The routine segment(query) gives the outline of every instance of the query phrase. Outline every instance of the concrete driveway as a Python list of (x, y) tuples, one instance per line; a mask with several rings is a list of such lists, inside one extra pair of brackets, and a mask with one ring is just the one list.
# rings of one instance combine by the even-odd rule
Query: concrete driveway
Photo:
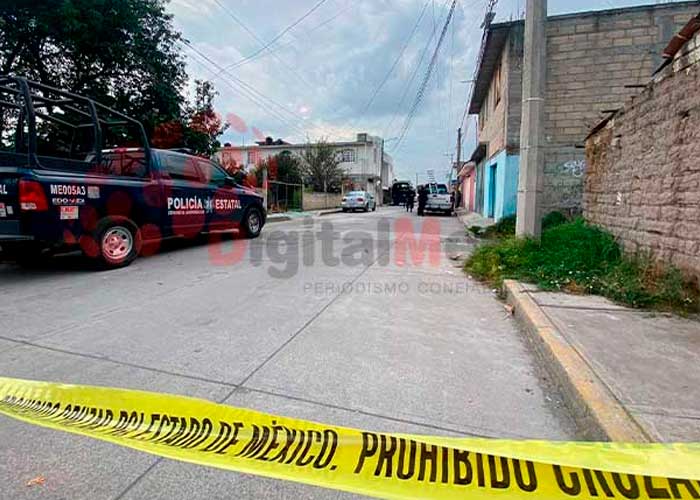
[[(169, 244), (154, 256), (140, 259), (127, 269), (99, 273), (88, 271), (76, 257), (58, 257), (40, 269), (26, 271), (13, 265), (0, 265), (0, 375), (57, 382), (113, 386), (187, 395), (304, 419), (375, 430), (437, 435), (562, 439), (576, 439), (575, 430), (558, 397), (542, 375), (515, 324), (491, 291), (466, 278), (451, 257), (470, 250), (458, 219), (447, 217), (420, 219), (397, 208), (380, 208), (376, 213), (340, 214), (268, 225), (258, 241), (225, 240), (219, 245), (205, 242)], [(139, 498), (339, 498), (353, 495), (175, 462), (90, 439), (39, 428), (0, 415), (0, 498), (134, 499)], [(421, 259), (419, 247), (412, 244), (422, 236), (427, 245)], [(37, 475), (45, 478), (44, 485), (26, 486)]]

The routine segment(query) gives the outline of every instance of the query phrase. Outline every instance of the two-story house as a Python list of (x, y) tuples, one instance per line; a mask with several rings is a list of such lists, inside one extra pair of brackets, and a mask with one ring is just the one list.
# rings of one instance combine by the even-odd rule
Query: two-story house
[[(547, 19), (545, 119), (545, 150), (544, 183), (540, 206), (543, 214), (556, 210), (575, 215), (581, 211), (583, 178), (586, 169), (584, 143), (591, 128), (602, 119), (621, 107), (626, 99), (638, 93), (640, 85), (645, 85), (660, 62), (662, 52), (668, 40), (686, 23), (688, 18), (700, 12), (700, 1), (687, 1), (553, 16)], [(478, 144), (470, 159), (475, 165), (474, 210), (497, 220), (516, 212), (520, 151), (520, 131), (522, 96), (524, 22), (520, 21), (488, 24), (483, 39), (472, 96), (469, 105), (469, 114), (478, 115)]]
[[(349, 189), (367, 191), (373, 194), (378, 204), (382, 205), (383, 193), (383, 188), (389, 188), (393, 173), (393, 159), (383, 150), (384, 143), (383, 139), (364, 133), (358, 133), (355, 141), (335, 142), (329, 144), (335, 149), (341, 166), (345, 173), (345, 181)], [(308, 144), (292, 144), (279, 140), (267, 140), (252, 145), (236, 146), (226, 146), (218, 152), (219, 159), (225, 162), (232, 160), (248, 170), (254, 168), (257, 164), (283, 152), (287, 152), (301, 157)]]

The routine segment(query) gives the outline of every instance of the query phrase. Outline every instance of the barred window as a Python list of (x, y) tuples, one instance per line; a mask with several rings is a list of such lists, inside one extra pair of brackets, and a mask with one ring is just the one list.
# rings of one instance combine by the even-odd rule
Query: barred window
[(345, 163), (351, 163), (356, 161), (355, 152), (355, 150), (351, 149), (346, 149), (342, 151), (341, 156), (341, 161)]

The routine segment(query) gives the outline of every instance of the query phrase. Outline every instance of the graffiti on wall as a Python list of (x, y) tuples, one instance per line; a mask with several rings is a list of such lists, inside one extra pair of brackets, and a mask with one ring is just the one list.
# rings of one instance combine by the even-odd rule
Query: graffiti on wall
[(570, 175), (574, 177), (579, 178), (583, 177), (586, 169), (586, 161), (582, 159), (576, 160), (570, 160), (565, 163), (560, 167), (562, 172)]
[(545, 181), (545, 205), (552, 209), (564, 210), (571, 213), (577, 213), (581, 210), (583, 193), (583, 179), (586, 169), (586, 161), (583, 159), (572, 159), (565, 162), (553, 166), (549, 171)]

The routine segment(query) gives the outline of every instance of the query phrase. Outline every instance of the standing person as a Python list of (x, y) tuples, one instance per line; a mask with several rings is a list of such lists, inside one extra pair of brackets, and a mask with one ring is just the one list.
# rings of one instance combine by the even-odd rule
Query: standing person
[(426, 186), (420, 186), (418, 193), (418, 216), (425, 216), (425, 207), (427, 203), (428, 195), (428, 191)]
[(406, 196), (406, 211), (412, 213), (414, 208), (414, 203), (415, 193), (413, 190), (409, 190), (409, 191)]

